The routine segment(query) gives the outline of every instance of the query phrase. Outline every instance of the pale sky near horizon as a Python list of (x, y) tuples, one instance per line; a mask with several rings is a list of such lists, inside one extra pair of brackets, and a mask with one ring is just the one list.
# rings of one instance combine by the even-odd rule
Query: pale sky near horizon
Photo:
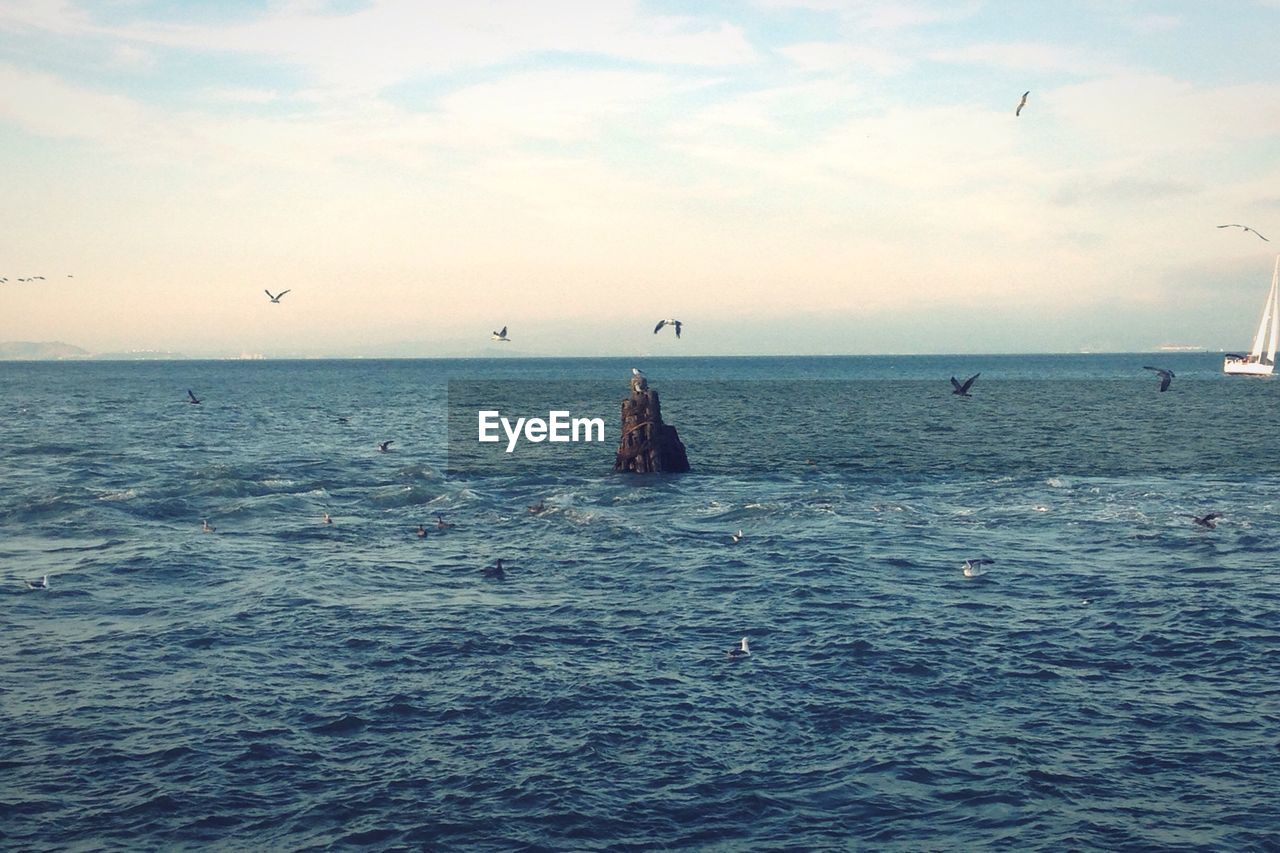
[[(160, 349), (194, 354), (367, 355), (606, 355), (1013, 352), (1150, 349), (1164, 342), (1241, 349), (1252, 340), (1280, 240), (1280, 2), (859, 2), (855, 0), (587, 0), (187, 2), (0, 0), (0, 278), (0, 341), (62, 341), (97, 351)], [(651, 334), (657, 318), (683, 319), (684, 338)], [(508, 325), (513, 344), (490, 344), (489, 331)], [(1217, 226), (1246, 223), (1273, 240)], [(262, 289), (293, 291), (273, 306)]]

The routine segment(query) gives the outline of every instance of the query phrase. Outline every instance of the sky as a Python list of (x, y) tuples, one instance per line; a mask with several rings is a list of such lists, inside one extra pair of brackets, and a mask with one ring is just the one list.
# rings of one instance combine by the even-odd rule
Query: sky
[[(1280, 0), (1049, 3), (820, 0), (313, 0), (193, 2), (133, 0), (0, 0), (0, 290), (0, 341), (62, 341), (94, 351), (163, 350), (193, 355), (366, 356), (818, 354), (1143, 351), (1168, 343), (1232, 349), (1249, 346), (1280, 244)], [(669, 316), (684, 321), (682, 339), (652, 325)], [(488, 340), (505, 324), (511, 344)], [(262, 290), (291, 292), (273, 305)]]

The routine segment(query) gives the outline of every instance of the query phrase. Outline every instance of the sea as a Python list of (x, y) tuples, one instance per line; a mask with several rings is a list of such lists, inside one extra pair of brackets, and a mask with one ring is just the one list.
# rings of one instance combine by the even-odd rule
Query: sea
[[(0, 363), (0, 848), (7, 850), (1280, 850), (1280, 379), (1224, 378), (1217, 353), (1063, 355)], [(641, 368), (686, 448), (692, 472), (638, 476), (612, 473), (631, 367)], [(488, 409), (517, 422), (560, 410), (604, 419), (603, 441), (480, 443), (477, 417)], [(977, 375), (968, 398), (953, 394), (950, 379)], [(1174, 371), (1167, 393), (1147, 365)], [(966, 577), (965, 559), (993, 560)], [(750, 656), (726, 654), (746, 636)]]

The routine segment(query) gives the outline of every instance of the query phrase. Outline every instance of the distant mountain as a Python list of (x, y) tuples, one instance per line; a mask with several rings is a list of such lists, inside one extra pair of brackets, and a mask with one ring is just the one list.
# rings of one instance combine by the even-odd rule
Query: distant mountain
[(76, 346), (60, 342), (0, 342), (0, 360), (54, 360), (91, 358), (92, 354), (86, 350)]

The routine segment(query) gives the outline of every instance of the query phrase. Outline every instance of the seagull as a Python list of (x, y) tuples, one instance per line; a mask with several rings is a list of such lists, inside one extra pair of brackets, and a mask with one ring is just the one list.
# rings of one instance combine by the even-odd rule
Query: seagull
[(665, 325), (672, 325), (675, 330), (676, 337), (680, 339), (682, 326), (682, 321), (674, 319), (667, 319), (665, 320), (660, 320), (654, 328), (654, 334), (657, 334)]
[(642, 378), (646, 376), (642, 371), (637, 368), (632, 367), (632, 371), (633, 377), (640, 377)]
[(738, 543), (743, 537), (743, 532), (741, 528), (731, 537), (733, 543)]
[(750, 656), (748, 644), (748, 638), (744, 636), (734, 648), (728, 651), (727, 657), (731, 659), (738, 659)]
[(188, 400), (189, 404), (199, 404), (203, 401), (195, 396), (191, 389), (188, 389)]
[(282, 297), (291, 290), (285, 290), (276, 295), (272, 295), (269, 291), (264, 289), (264, 291), (272, 303), (279, 304)]
[(528, 511), (532, 514), (539, 514), (545, 511), (547, 508), (544, 501), (540, 500), (537, 504), (528, 506)]
[(436, 516), (437, 520), (436, 525), (437, 529), (443, 530), (454, 526), (450, 523), (446, 522), (442, 514), (437, 513)]
[(1022, 96), (1020, 102), (1015, 111), (1015, 117), (1019, 116), (1021, 111), (1025, 106), (1027, 102), (1027, 98), (1030, 92), (1028, 89)]
[(323, 524), (332, 524), (332, 518), (327, 512), (323, 514), (322, 521)]
[(505, 342), (510, 342), (510, 340), (507, 336), (507, 326), (505, 326), (499, 331), (492, 332), (491, 337), (492, 341)]
[(1172, 371), (1151, 366), (1144, 366), (1144, 369), (1150, 370), (1155, 372), (1159, 375), (1161, 380), (1159, 388), (1161, 392), (1167, 391), (1170, 385), (1172, 378), (1176, 377)]
[(970, 377), (961, 383), (953, 376), (950, 380), (953, 386), (953, 394), (967, 397), (971, 396), (968, 392), (973, 383), (980, 375), (980, 372)]
[(202, 532), (206, 533), (210, 533), (215, 532), (216, 528), (210, 525), (207, 520), (203, 520), (202, 525)]
[(1237, 227), (1242, 228), (1244, 232), (1251, 232), (1264, 241), (1270, 242), (1269, 240), (1254, 229), (1241, 224), (1227, 224), (1217, 226), (1218, 228)]
[(962, 570), (965, 577), (975, 577), (985, 573), (981, 566), (992, 564), (996, 561), (992, 559), (984, 558), (966, 559), (962, 566)]
[(1223, 517), (1221, 513), (1212, 512), (1202, 516), (1197, 516), (1193, 515), (1189, 516), (1195, 524), (1210, 529), (1214, 529), (1216, 525), (1215, 519)]
[(47, 575), (43, 575), (39, 581), (31, 581), (29, 580), (25, 581), (26, 587), (31, 590), (47, 589), (48, 587)]
[(492, 578), (503, 579), (505, 576), (502, 559), (498, 559), (495, 566), (491, 567), (487, 567), (482, 570), (485, 577)]
[(388, 452), (389, 447), (395, 440), (385, 440), (387, 441), (380, 442), (378, 446), (380, 452)]

